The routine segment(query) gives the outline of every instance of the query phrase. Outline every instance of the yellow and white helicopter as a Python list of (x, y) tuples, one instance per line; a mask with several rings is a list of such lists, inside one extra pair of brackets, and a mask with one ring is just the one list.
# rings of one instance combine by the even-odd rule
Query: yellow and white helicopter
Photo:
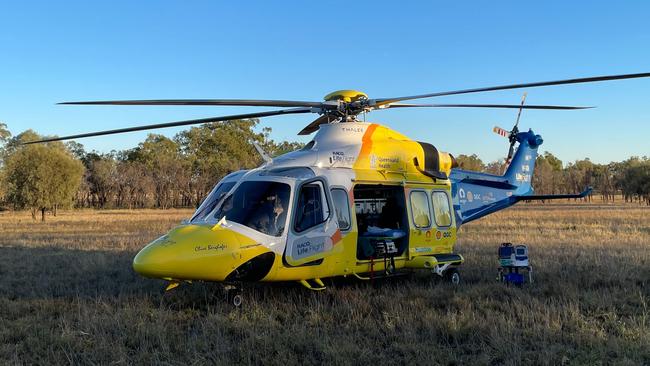
[[(326, 96), (322, 102), (274, 100), (152, 100), (69, 102), (64, 104), (265, 106), (286, 108), (272, 111), (166, 123), (82, 134), (36, 141), (46, 142), (202, 123), (293, 114), (318, 113), (319, 117), (300, 131), (302, 135), (318, 132), (304, 148), (272, 159), (259, 149), (266, 163), (255, 169), (234, 172), (220, 181), (189, 220), (143, 248), (134, 258), (133, 269), (143, 276), (168, 280), (170, 290), (181, 282), (197, 280), (236, 283), (244, 281), (297, 281), (312, 291), (326, 289), (322, 279), (339, 276), (353, 276), (364, 280), (394, 275), (405, 269), (426, 269), (457, 284), (461, 279), (457, 270), (464, 258), (454, 251), (458, 228), (463, 224), (525, 200), (584, 197), (589, 191), (574, 195), (534, 195), (531, 182), (538, 149), (543, 139), (531, 131), (519, 132), (516, 125), (510, 132), (501, 130), (501, 134), (510, 139), (509, 165), (502, 176), (457, 169), (453, 155), (438, 150), (429, 143), (415, 141), (385, 126), (357, 121), (357, 115), (371, 111), (392, 108), (437, 107), (538, 109), (579, 109), (584, 107), (538, 105), (435, 104), (404, 104), (407, 100), (491, 91), (645, 77), (650, 73), (642, 73), (500, 86), (391, 98), (370, 99), (362, 92), (351, 90), (337, 91)], [(234, 305), (241, 303), (241, 295), (233, 296)]]

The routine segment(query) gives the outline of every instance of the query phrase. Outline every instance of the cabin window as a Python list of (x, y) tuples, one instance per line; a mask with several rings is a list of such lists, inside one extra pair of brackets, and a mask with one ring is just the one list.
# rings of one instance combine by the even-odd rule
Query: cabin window
[(350, 229), (351, 223), (351, 217), (350, 213), (348, 193), (343, 189), (339, 188), (335, 188), (331, 190), (331, 193), (334, 207), (338, 221), (339, 227), (342, 230), (346, 230)]
[(215, 209), (217, 205), (221, 200), (232, 188), (235, 185), (236, 181), (226, 182), (219, 183), (203, 202), (191, 220), (191, 222), (197, 222), (205, 220), (211, 212)]
[(273, 236), (281, 236), (283, 232), (287, 216), (290, 193), (290, 186), (286, 184), (277, 182), (255, 181), (248, 181), (240, 184), (231, 195), (227, 196), (222, 202), (216, 211), (214, 217), (217, 221), (225, 218), (227, 221), (241, 224), (265, 234)]
[(324, 222), (329, 217), (329, 210), (322, 183), (318, 181), (302, 185), (299, 195), (294, 228), (296, 232), (301, 232), (316, 226)]
[(414, 224), (417, 228), (426, 228), (430, 227), (431, 222), (430, 215), (430, 210), (428, 197), (425, 191), (412, 191), (410, 195), (411, 211), (412, 216)]
[(433, 191), (432, 194), (432, 202), (434, 210), (434, 218), (437, 226), (442, 227), (450, 226), (452, 222), (451, 212), (449, 200), (447, 193), (442, 191)]

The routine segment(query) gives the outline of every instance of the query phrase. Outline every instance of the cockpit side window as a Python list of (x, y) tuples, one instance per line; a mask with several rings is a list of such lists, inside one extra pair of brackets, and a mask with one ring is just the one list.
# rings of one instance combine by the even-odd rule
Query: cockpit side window
[(330, 190), (334, 208), (338, 219), (339, 228), (344, 231), (350, 229), (351, 225), (350, 209), (348, 195), (347, 191), (341, 188), (334, 188)]
[(316, 181), (302, 186), (299, 194), (294, 228), (296, 232), (301, 232), (318, 225), (324, 222), (329, 216), (329, 208), (322, 183), (318, 181)]
[(226, 220), (244, 225), (265, 234), (273, 236), (281, 236), (284, 231), (287, 216), (290, 193), (290, 186), (284, 183), (265, 181), (248, 181), (240, 184), (233, 193), (225, 198), (214, 214), (215, 220), (220, 220), (225, 217)]
[(204, 201), (194, 215), (191, 220), (191, 222), (196, 223), (205, 220), (211, 212), (215, 209), (217, 205), (221, 200), (230, 190), (234, 186), (236, 182), (232, 181), (233, 182), (225, 182), (219, 183), (206, 199)]

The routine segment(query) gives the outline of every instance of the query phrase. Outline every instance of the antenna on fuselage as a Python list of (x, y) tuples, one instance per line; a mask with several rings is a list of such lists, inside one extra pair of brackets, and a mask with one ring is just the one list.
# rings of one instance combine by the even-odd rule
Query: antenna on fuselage
[(265, 162), (266, 163), (271, 163), (273, 159), (269, 156), (257, 142), (253, 141), (252, 143), (256, 150), (260, 155)]

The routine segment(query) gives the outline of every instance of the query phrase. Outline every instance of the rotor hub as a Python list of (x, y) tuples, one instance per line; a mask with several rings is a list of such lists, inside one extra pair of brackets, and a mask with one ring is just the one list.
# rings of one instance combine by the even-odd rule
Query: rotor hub
[(340, 101), (345, 103), (349, 103), (354, 102), (361, 100), (368, 99), (368, 95), (360, 91), (354, 90), (340, 90), (327, 94), (324, 98), (325, 101)]

